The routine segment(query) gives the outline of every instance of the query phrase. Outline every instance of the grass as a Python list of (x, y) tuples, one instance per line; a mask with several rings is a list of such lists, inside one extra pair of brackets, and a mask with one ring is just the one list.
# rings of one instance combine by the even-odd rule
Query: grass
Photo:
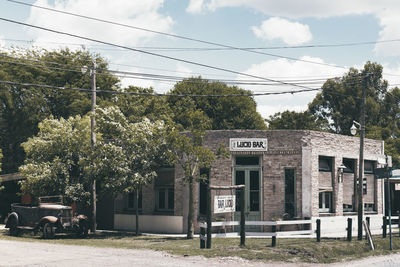
[(35, 235), (32, 233), (25, 233), (18, 237), (9, 236), (7, 229), (0, 232), (0, 239), (24, 241), (29, 242), (41, 242), (71, 245), (133, 249), (148, 249), (168, 252), (169, 254), (211, 257), (239, 257), (250, 260), (269, 262), (278, 262), (276, 261), (299, 263), (328, 263), (353, 260), (370, 256), (383, 255), (400, 252), (400, 238), (397, 234), (393, 238), (393, 250), (389, 251), (389, 238), (384, 239), (379, 236), (374, 236), (375, 251), (371, 251), (366, 240), (348, 242), (342, 239), (323, 239), (318, 244), (315, 239), (277, 239), (277, 247), (271, 247), (271, 239), (267, 239), (247, 238), (245, 247), (239, 247), (239, 238), (212, 238), (212, 249), (199, 249), (199, 239), (197, 238), (190, 240), (184, 238), (172, 237), (150, 236), (143, 235), (138, 237), (128, 234), (104, 233), (93, 234), (84, 239), (79, 239), (67, 234), (58, 234), (53, 240), (48, 240), (42, 239), (41, 235)]

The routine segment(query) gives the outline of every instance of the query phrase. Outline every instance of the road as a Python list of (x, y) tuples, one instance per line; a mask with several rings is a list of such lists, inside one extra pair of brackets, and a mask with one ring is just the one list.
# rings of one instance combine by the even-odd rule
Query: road
[[(0, 240), (0, 266), (94, 266), (98, 267), (105, 266), (144, 266), (148, 267), (159, 266), (188, 266), (192, 267), (205, 266), (209, 267), (224, 266), (279, 266), (283, 267), (304, 266), (319, 266), (307, 264), (298, 265), (287, 263), (270, 263), (250, 262), (237, 257), (207, 259), (199, 256), (193, 257), (175, 256), (159, 251), (126, 249), (104, 248), (53, 244), (47, 243)], [(400, 254), (387, 256), (373, 257), (358, 261), (345, 263), (339, 263), (328, 266), (382, 266), (386, 267), (393, 266), (398, 266), (400, 261)]]

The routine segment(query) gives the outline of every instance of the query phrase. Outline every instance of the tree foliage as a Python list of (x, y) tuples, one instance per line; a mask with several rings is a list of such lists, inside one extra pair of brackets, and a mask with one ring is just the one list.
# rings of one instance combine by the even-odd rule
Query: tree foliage
[(252, 97), (244, 96), (252, 92), (233, 86), (227, 86), (226, 84), (218, 82), (211, 82), (199, 77), (197, 78), (190, 78), (182, 81), (175, 84), (174, 88), (168, 93), (172, 95), (186, 95), (190, 94), (203, 95), (238, 95), (240, 96), (218, 97), (190, 97), (176, 97), (172, 96), (168, 97), (168, 102), (173, 114), (173, 120), (177, 123), (181, 124), (186, 129), (190, 128), (185, 114), (197, 109), (202, 111), (211, 121), (210, 129), (216, 130), (221, 129), (266, 129), (266, 126), (261, 116), (256, 110), (256, 102)]
[(330, 131), (336, 133), (349, 135), (353, 120), (359, 120), (360, 116), (360, 109), (362, 94), (362, 90), (366, 89), (366, 123), (367, 129), (374, 125), (379, 125), (382, 113), (383, 104), (387, 93), (387, 82), (382, 79), (382, 66), (375, 63), (367, 62), (363, 70), (359, 71), (353, 68), (341, 78), (328, 79), (323, 85), (322, 90), (309, 105), (309, 109), (313, 115), (318, 117), (319, 120), (328, 125)]
[(268, 125), (268, 129), (273, 130), (281, 129), (302, 130), (319, 130), (323, 129), (321, 121), (318, 121), (315, 115), (313, 115), (308, 111), (301, 112), (289, 111), (284, 111), (283, 113), (279, 112), (271, 116), (267, 120)]
[[(82, 116), (90, 110), (90, 97), (88, 93), (75, 90), (64, 90), (33, 86), (0, 83), (0, 146), (4, 152), (3, 168), (5, 172), (15, 172), (24, 160), (25, 156), (20, 144), (38, 132), (38, 123), (51, 115), (55, 118), (67, 118), (78, 114)], [(99, 71), (96, 85), (102, 90), (114, 90), (119, 80), (106, 72), (107, 66), (106, 61), (97, 55), (93, 55), (86, 51), (73, 51), (66, 49), (57, 51), (37, 50), (27, 50), (23, 52), (16, 50), (9, 53), (1, 53), (0, 56), (4, 59), (0, 64), (0, 80), (17, 83), (50, 85), (60, 87), (85, 88), (90, 89), (90, 75), (81, 74), (81, 66), (92, 64), (92, 58), (96, 58)], [(109, 95), (98, 93), (99, 104), (108, 99)]]

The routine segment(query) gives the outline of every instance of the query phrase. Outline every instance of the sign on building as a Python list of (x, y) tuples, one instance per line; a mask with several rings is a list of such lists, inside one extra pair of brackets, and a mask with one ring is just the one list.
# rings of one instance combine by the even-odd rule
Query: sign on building
[(267, 151), (267, 139), (265, 138), (231, 138), (230, 141), (230, 151)]
[(236, 197), (235, 195), (216, 195), (214, 198), (214, 213), (222, 213), (233, 212), (235, 211)]

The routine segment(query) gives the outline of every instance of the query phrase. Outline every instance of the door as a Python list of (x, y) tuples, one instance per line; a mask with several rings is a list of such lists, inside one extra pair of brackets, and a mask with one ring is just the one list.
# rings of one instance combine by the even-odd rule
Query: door
[[(260, 176), (260, 168), (237, 168), (235, 171), (235, 185), (245, 185), (245, 221), (261, 221), (261, 209)], [(235, 220), (240, 220), (240, 194), (238, 189), (236, 195), (236, 205)], [(260, 226), (246, 226), (246, 231), (260, 231)]]

